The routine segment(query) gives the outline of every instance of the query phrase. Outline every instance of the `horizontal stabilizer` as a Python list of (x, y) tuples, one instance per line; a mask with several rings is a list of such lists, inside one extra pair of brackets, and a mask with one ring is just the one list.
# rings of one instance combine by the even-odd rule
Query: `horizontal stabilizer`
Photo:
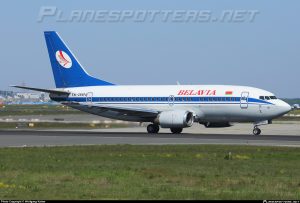
[(47, 89), (37, 88), (22, 86), (13, 85), (10, 87), (13, 87), (18, 88), (31, 90), (36, 91), (49, 93), (58, 94), (70, 94), (70, 92), (59, 90)]

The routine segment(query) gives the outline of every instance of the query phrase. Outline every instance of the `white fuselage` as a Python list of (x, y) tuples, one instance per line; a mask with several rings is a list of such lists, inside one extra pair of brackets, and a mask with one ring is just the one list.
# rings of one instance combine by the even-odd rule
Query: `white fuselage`
[[(103, 112), (87, 108), (86, 105), (94, 106), (101, 105), (152, 110), (160, 112), (167, 111), (185, 110), (193, 112), (196, 120), (200, 122), (256, 122), (273, 119), (282, 115), (289, 111), (291, 106), (279, 99), (274, 98), (274, 94), (264, 90), (256, 88), (244, 86), (214, 85), (159, 85), (129, 86), (121, 86), (96, 86), (69, 88), (59, 89), (72, 93), (67, 97), (58, 97), (51, 95), (53, 100), (65, 103), (75, 108), (91, 113), (110, 118), (123, 120), (144, 122), (149, 120), (135, 116), (118, 115), (112, 112), (107, 111)], [(69, 103), (76, 103), (75, 107)], [(262, 97), (268, 96), (262, 100)], [(81, 104), (85, 106), (81, 108)]]

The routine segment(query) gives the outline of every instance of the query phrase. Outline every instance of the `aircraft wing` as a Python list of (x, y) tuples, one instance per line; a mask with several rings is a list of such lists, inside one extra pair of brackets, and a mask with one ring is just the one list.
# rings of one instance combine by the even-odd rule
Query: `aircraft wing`
[(57, 95), (64, 94), (70, 94), (69, 92), (60, 90), (47, 89), (37, 88), (22, 86), (15, 85), (11, 85), (11, 87), (15, 87), (18, 88), (31, 90), (36, 91), (50, 93), (59, 94)]
[(155, 110), (143, 108), (123, 107), (108, 105), (95, 104), (89, 105), (85, 103), (62, 103), (64, 104), (80, 110), (83, 109), (87, 110), (91, 113), (99, 115), (100, 114), (105, 113), (107, 112), (112, 113), (117, 116), (131, 116), (147, 118), (156, 118), (157, 116), (160, 112)]

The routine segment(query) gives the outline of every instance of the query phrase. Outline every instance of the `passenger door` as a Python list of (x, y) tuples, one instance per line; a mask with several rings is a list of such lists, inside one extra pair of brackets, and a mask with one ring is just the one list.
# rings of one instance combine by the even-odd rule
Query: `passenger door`
[(170, 95), (168, 99), (168, 103), (170, 107), (174, 105), (175, 98), (174, 95)]
[(86, 101), (87, 105), (92, 105), (93, 103), (93, 93), (92, 92), (88, 92), (86, 96)]
[(242, 92), (241, 95), (240, 104), (240, 108), (243, 109), (247, 109), (248, 107), (248, 102), (249, 92)]

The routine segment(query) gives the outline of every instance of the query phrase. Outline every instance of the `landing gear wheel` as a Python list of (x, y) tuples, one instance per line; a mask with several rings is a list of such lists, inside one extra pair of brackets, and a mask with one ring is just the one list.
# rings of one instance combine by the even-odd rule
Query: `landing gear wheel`
[(155, 124), (149, 124), (147, 127), (147, 132), (150, 133), (154, 134), (155, 132), (155, 134), (159, 132), (159, 126)]
[(256, 135), (260, 135), (261, 134), (261, 130), (257, 127), (256, 126), (253, 130), (253, 134)]
[(180, 134), (181, 133), (183, 129), (181, 128), (170, 128), (171, 132), (174, 134)]

